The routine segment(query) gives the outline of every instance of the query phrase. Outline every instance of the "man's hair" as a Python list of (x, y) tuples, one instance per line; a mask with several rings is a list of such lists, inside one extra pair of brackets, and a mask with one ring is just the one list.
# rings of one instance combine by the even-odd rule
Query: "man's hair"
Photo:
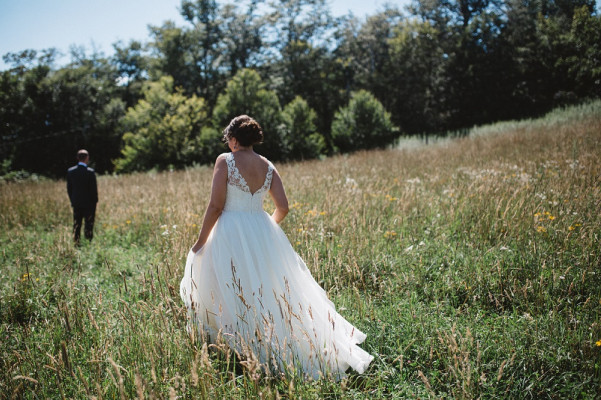
[(84, 161), (89, 155), (88, 151), (84, 149), (82, 149), (78, 151), (77, 156), (78, 161)]

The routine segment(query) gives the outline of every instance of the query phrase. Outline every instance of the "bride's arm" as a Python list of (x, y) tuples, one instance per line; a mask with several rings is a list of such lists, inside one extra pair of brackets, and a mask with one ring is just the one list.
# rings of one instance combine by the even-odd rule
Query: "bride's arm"
[(224, 156), (219, 156), (216, 161), (214, 169), (212, 184), (211, 197), (204, 216), (202, 227), (200, 231), (198, 239), (191, 250), (195, 253), (204, 246), (211, 231), (221, 214), (225, 204), (227, 185), (227, 164)]
[(288, 213), (289, 209), (287, 197), (284, 188), (283, 184), (278, 172), (274, 168), (273, 175), (271, 185), (269, 192), (274, 202), (276, 208), (272, 216), (273, 220), (279, 224), (285, 217)]

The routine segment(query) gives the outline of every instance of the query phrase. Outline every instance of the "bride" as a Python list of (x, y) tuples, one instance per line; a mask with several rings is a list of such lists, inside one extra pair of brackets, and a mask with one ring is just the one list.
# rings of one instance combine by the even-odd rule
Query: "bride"
[[(224, 340), (228, 346), (244, 358), (257, 360), (265, 372), (298, 374), (316, 379), (330, 374), (337, 378), (342, 378), (349, 367), (362, 374), (374, 357), (356, 345), (363, 342), (366, 336), (338, 314), (325, 292), (313, 278), (305, 264), (292, 247), (279, 225), (288, 213), (288, 202), (280, 176), (270, 161), (254, 152), (252, 146), (263, 141), (263, 133), (258, 122), (244, 114), (233, 119), (224, 131), (224, 139), (232, 152), (222, 154), (217, 158), (214, 169), (211, 195), (198, 239), (188, 254), (184, 275), (180, 285), (180, 294), (187, 307), (190, 318), (190, 326), (195, 326), (202, 337), (207, 334), (210, 341)], [(270, 217), (262, 208), (265, 193), (269, 193), (275, 205), (275, 212)]]

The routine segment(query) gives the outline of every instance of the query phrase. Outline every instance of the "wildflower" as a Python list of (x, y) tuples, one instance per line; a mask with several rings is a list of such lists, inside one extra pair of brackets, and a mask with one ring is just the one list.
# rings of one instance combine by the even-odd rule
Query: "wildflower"
[(385, 238), (388, 239), (394, 238), (397, 234), (396, 232), (392, 231), (386, 231), (384, 235)]
[(353, 190), (354, 189), (358, 187), (358, 185), (355, 179), (347, 177), (346, 180), (345, 184), (346, 186), (350, 186)]
[(549, 215), (548, 218), (549, 220), (553, 220), (557, 218), (556, 217), (552, 215)]
[(547, 231), (547, 229), (546, 228), (542, 226), (539, 226), (536, 228), (537, 232), (542, 233), (548, 232)]
[(597, 347), (601, 347), (601, 340), (599, 340), (595, 343)]
[(568, 230), (571, 231), (575, 230), (575, 227), (573, 226), (569, 226)]
[(130, 220), (126, 220), (126, 224), (128, 225), (131, 224), (132, 221)]
[(29, 273), (26, 273), (22, 275), (21, 280), (22, 282), (28, 279), (29, 275)]
[(322, 216), (327, 214), (326, 213), (325, 211), (324, 211), (322, 211), (318, 214)]
[(539, 217), (542, 215), (540, 214), (542, 213), (538, 212), (534, 214), (534, 217)]

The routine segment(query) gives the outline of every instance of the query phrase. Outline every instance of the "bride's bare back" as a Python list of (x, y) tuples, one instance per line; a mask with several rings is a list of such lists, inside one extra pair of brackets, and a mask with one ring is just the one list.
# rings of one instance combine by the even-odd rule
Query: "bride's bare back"
[(234, 160), (239, 173), (240, 173), (246, 182), (250, 192), (254, 194), (256, 192), (264, 185), (267, 172), (268, 172), (268, 163), (266, 159), (252, 151), (237, 151), (234, 155)]

